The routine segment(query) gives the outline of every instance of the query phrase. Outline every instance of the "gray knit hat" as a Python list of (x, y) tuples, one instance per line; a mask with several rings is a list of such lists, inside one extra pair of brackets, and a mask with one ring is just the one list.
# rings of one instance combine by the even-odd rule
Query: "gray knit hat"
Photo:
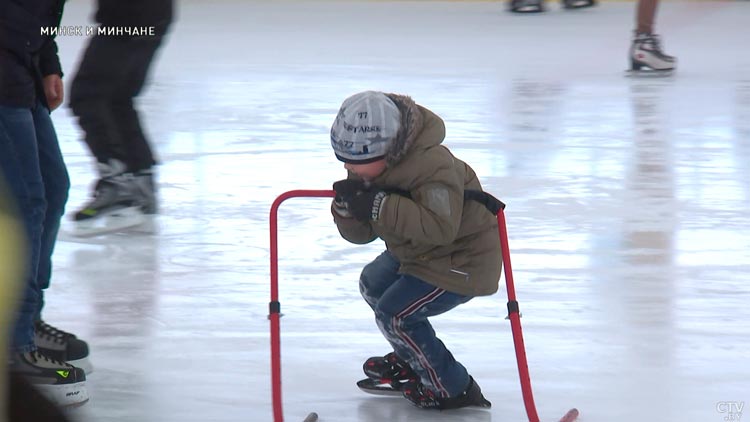
[(384, 158), (390, 146), (397, 135), (399, 129), (401, 114), (395, 103), (382, 92), (366, 91), (351, 96), (344, 101), (331, 128), (331, 143), (337, 158), (345, 163), (362, 164), (369, 163)]

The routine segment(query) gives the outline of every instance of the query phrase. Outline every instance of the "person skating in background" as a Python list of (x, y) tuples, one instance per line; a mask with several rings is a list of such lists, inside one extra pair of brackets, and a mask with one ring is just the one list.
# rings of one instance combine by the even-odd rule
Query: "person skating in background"
[(655, 17), (658, 5), (658, 0), (639, 0), (636, 9), (636, 27), (629, 52), (630, 70), (636, 72), (647, 72), (651, 71), (660, 72), (670, 72), (676, 68), (676, 58), (666, 54), (662, 51), (661, 41), (658, 35), (653, 33)]
[(58, 405), (76, 405), (88, 400), (84, 369), (90, 369), (88, 344), (72, 335), (43, 322), (42, 315), (44, 304), (44, 291), (50, 284), (53, 252), (70, 185), (67, 171), (50, 114), (63, 100), (62, 72), (53, 35), (46, 35), (42, 29), (59, 27), (64, 5), (63, 0), (3, 0), (0, 4), (0, 168), (11, 198), (18, 208), (25, 232), (26, 242), (26, 262), (23, 286), (12, 332), (8, 368), (14, 377), (19, 375), (41, 390)]
[[(142, 222), (142, 215), (157, 213), (157, 203), (154, 167), (157, 163), (153, 150), (142, 127), (138, 112), (134, 106), (134, 99), (141, 93), (157, 53), (173, 20), (173, 0), (98, 0), (95, 19), (105, 31), (92, 37), (84, 53), (71, 87), (70, 107), (85, 135), (85, 141), (97, 164), (98, 179), (94, 185), (92, 199), (72, 216), (81, 228), (95, 220), (105, 218), (113, 212), (120, 217), (120, 221), (105, 222), (103, 227), (93, 225), (91, 232), (122, 228)], [(129, 28), (135, 31), (111, 35), (106, 32), (106, 28)]]
[[(545, 4), (544, 0), (509, 0), (509, 11), (516, 13), (540, 13), (545, 11)], [(590, 7), (596, 5), (596, 0), (562, 0), (562, 5), (564, 9), (578, 9)]]
[(502, 266), (497, 220), (480, 202), (464, 199), (467, 191), (482, 193), (480, 183), (471, 167), (454, 156), (442, 143), (446, 132), (442, 119), (407, 96), (368, 91), (351, 96), (343, 102), (331, 130), (331, 143), (336, 156), (348, 171), (348, 178), (334, 183), (335, 197), (332, 203), (332, 214), (341, 236), (353, 244), (365, 244), (381, 237), (387, 249), (363, 269), (359, 283), (361, 294), (374, 312), (378, 327), (393, 348), (393, 352), (366, 360), (364, 370), (372, 385), (387, 383), (418, 407), (432, 409), (449, 409), (469, 406), (490, 407), (478, 385), (435, 334), (428, 318), (442, 314), (478, 296), (494, 294), (497, 290)]

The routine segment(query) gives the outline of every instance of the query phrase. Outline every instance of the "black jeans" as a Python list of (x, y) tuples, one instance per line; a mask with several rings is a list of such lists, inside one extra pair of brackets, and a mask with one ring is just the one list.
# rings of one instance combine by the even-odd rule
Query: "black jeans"
[(113, 158), (124, 162), (130, 171), (137, 171), (150, 168), (156, 163), (152, 150), (141, 126), (138, 114), (134, 107), (133, 100), (142, 90), (150, 67), (156, 52), (162, 42), (163, 36), (127, 38), (100, 36), (94, 36), (89, 43), (72, 84), (70, 106), (74, 114), (78, 117), (80, 126), (85, 133), (85, 140), (90, 150), (99, 162), (105, 162)]

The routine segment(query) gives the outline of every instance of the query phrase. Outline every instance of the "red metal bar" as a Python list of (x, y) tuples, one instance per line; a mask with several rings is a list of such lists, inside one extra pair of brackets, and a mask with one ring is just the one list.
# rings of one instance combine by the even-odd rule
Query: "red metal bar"
[[(530, 422), (540, 422), (536, 409), (534, 401), (524, 344), (519, 312), (516, 310), (509, 310), (509, 317), (511, 324), (514, 343), (523, 398), (527, 414)], [(510, 253), (504, 211), (500, 210), (497, 215), (499, 233), (500, 237), (503, 263), (508, 299), (509, 303), (516, 303), (516, 298), (510, 258)]]
[[(269, 315), (271, 335), (271, 360), (273, 411), (275, 422), (283, 422), (283, 414), (281, 390), (280, 335), (280, 305), (278, 299), (278, 264), (277, 215), (279, 206), (287, 199), (297, 197), (334, 197), (336, 192), (329, 190), (292, 190), (281, 195), (273, 202), (270, 213), (270, 229), (271, 301), (269, 305)], [(504, 211), (500, 210), (497, 216), (502, 255), (509, 307), (509, 317), (511, 324), (514, 343), (523, 398), (528, 417), (530, 422), (540, 422), (534, 402), (524, 344), (519, 312), (518, 312), (510, 258), (510, 253)], [(559, 422), (573, 422), (577, 417), (579, 412), (575, 409), (571, 409)]]
[[(523, 398), (528, 417), (530, 422), (539, 422), (539, 418), (537, 412), (534, 401), (524, 343), (519, 311), (515, 293), (510, 256), (510, 252), (505, 219), (504, 210), (501, 209), (497, 215), (499, 233), (500, 237), (503, 263), (508, 299), (509, 317), (511, 324), (514, 343)], [(579, 415), (579, 411), (572, 407), (558, 422), (574, 422)]]
[(280, 305), (278, 299), (278, 244), (277, 233), (278, 229), (277, 218), (278, 209), (282, 202), (290, 198), (299, 197), (334, 197), (335, 192), (331, 190), (292, 190), (284, 193), (275, 199), (271, 207), (270, 214), (270, 261), (271, 283), (271, 296), (269, 306), (270, 334), (271, 342), (271, 367), (273, 411), (275, 422), (283, 422), (282, 394), (281, 381), (280, 342)]

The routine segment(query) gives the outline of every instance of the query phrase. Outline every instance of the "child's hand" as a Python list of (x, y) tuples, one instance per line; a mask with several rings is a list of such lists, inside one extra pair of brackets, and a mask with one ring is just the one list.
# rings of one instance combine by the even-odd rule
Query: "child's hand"
[(348, 210), (355, 219), (362, 222), (366, 222), (370, 220), (376, 221), (379, 218), (380, 210), (388, 194), (384, 191), (380, 190), (375, 190), (371, 191), (359, 191), (346, 202)]
[(346, 203), (358, 193), (366, 190), (366, 187), (363, 181), (360, 181), (348, 179), (344, 179), (336, 182), (333, 185), (333, 189), (336, 193), (335, 201), (341, 203)]
[(345, 202), (334, 199), (332, 202), (332, 206), (331, 208), (334, 213), (338, 216), (344, 218), (353, 218), (347, 207), (347, 203)]

